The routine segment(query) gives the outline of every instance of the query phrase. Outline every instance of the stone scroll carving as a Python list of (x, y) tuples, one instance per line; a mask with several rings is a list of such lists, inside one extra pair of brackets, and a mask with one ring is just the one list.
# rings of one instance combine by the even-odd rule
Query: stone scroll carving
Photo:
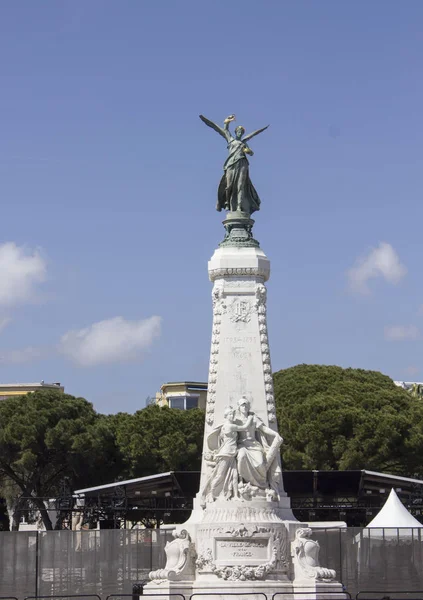
[(294, 568), (295, 581), (308, 581), (313, 580), (327, 582), (332, 582), (336, 579), (336, 574), (335, 570), (319, 566), (319, 555), (320, 547), (318, 542), (311, 539), (312, 532), (311, 528), (299, 528), (296, 532), (296, 536), (291, 545)]
[(168, 581), (179, 581), (193, 579), (195, 574), (195, 561), (196, 555), (193, 544), (187, 531), (183, 529), (177, 533), (176, 529), (172, 534), (175, 539), (167, 543), (165, 547), (165, 551), (167, 559), (165, 568), (156, 570), (149, 573), (149, 578), (156, 583)]
[(279, 499), (279, 493), (282, 488), (281, 481), (281, 471), (277, 457), (283, 440), (279, 434), (268, 427), (262, 421), (250, 408), (250, 402), (245, 398), (241, 398), (238, 402), (237, 410), (230, 406), (225, 409), (224, 416), (224, 422), (218, 426), (207, 436), (207, 450), (204, 457), (210, 468), (209, 474), (200, 492), (203, 505), (219, 498), (224, 500), (239, 499), (250, 500), (261, 497), (270, 501)]
[(216, 386), (218, 366), (219, 356), (219, 346), (221, 327), (222, 314), (226, 313), (227, 307), (223, 292), (223, 284), (216, 283), (213, 288), (212, 294), (213, 310), (213, 318), (212, 337), (208, 384), (207, 406), (206, 413), (206, 420), (209, 425), (213, 425), (216, 397)]
[(268, 416), (269, 422), (276, 422), (276, 411), (274, 397), (273, 382), (270, 355), (267, 326), (266, 304), (267, 292), (265, 285), (259, 282), (256, 286), (255, 297), (256, 295), (255, 308), (258, 314), (261, 349), (265, 386)]

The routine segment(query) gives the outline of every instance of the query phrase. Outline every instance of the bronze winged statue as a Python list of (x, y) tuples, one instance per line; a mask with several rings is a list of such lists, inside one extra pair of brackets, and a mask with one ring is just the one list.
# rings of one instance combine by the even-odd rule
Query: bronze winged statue
[(235, 127), (235, 138), (229, 129), (229, 124), (235, 120), (235, 115), (231, 115), (224, 120), (224, 127), (222, 128), (202, 115), (200, 115), (200, 119), (207, 125), (213, 129), (227, 140), (228, 156), (223, 166), (224, 172), (219, 185), (218, 192), (217, 211), (224, 210), (242, 212), (250, 215), (254, 212), (260, 209), (260, 199), (249, 177), (249, 162), (247, 158), (247, 154), (252, 156), (253, 152), (247, 144), (248, 140), (266, 130), (268, 126), (264, 127), (244, 136), (246, 130), (241, 126)]

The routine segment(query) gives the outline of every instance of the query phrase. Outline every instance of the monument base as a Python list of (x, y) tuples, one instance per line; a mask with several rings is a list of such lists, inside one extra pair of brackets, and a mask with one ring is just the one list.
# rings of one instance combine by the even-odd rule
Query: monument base
[[(275, 594), (280, 594), (274, 600), (346, 600), (347, 596), (344, 592), (342, 584), (338, 583), (323, 583), (317, 582), (313, 585), (300, 585), (290, 581), (265, 581), (261, 582), (241, 581), (221, 581), (217, 586), (207, 581), (202, 582), (197, 580), (193, 582), (166, 582), (164, 585), (149, 583), (144, 587), (145, 593), (148, 597), (160, 600), (167, 596), (171, 599), (176, 598), (188, 600), (193, 596), (193, 600), (228, 600), (229, 594), (240, 600), (272, 600)], [(144, 597), (140, 596), (140, 600)]]

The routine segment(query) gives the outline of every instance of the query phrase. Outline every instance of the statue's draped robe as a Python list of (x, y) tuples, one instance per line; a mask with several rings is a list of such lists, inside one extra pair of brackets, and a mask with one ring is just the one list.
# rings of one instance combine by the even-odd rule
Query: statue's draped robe
[(212, 473), (206, 482), (201, 494), (205, 497), (209, 492), (214, 499), (221, 495), (228, 500), (235, 495), (235, 481), (237, 477), (236, 460), (238, 431), (226, 431), (225, 426), (221, 425), (212, 430), (208, 437), (207, 443), (210, 450), (217, 450), (215, 457), (216, 463)]
[[(255, 414), (253, 421), (250, 427), (245, 431), (239, 432), (238, 437), (238, 449), (237, 462), (238, 474), (244, 481), (262, 489), (266, 489), (269, 485), (278, 495), (282, 486), (281, 479), (282, 475), (278, 461), (275, 458), (270, 465), (267, 465), (266, 454), (270, 447), (265, 435), (261, 430), (264, 422)], [(239, 415), (237, 421), (238, 424), (244, 424), (245, 420)]]
[(224, 210), (233, 211), (239, 210), (251, 214), (260, 209), (260, 199), (249, 177), (249, 163), (243, 149), (248, 145), (240, 139), (235, 139), (226, 127), (225, 129), (225, 135), (228, 142), (228, 157), (224, 164), (224, 174), (219, 184), (217, 208), (218, 211)]

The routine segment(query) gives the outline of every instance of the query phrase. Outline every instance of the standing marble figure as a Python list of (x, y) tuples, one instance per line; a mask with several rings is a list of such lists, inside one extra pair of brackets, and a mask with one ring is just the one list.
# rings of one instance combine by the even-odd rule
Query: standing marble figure
[(231, 115), (224, 120), (224, 127), (222, 128), (202, 115), (200, 115), (200, 119), (207, 125), (212, 128), (227, 140), (228, 147), (228, 156), (223, 166), (224, 172), (219, 185), (218, 192), (217, 210), (238, 211), (250, 215), (254, 212), (260, 209), (260, 199), (249, 177), (249, 164), (246, 154), (253, 155), (253, 151), (249, 147), (246, 142), (268, 128), (267, 126), (244, 136), (245, 130), (242, 126), (235, 127), (235, 138), (229, 130), (229, 123), (235, 120), (235, 115)]

